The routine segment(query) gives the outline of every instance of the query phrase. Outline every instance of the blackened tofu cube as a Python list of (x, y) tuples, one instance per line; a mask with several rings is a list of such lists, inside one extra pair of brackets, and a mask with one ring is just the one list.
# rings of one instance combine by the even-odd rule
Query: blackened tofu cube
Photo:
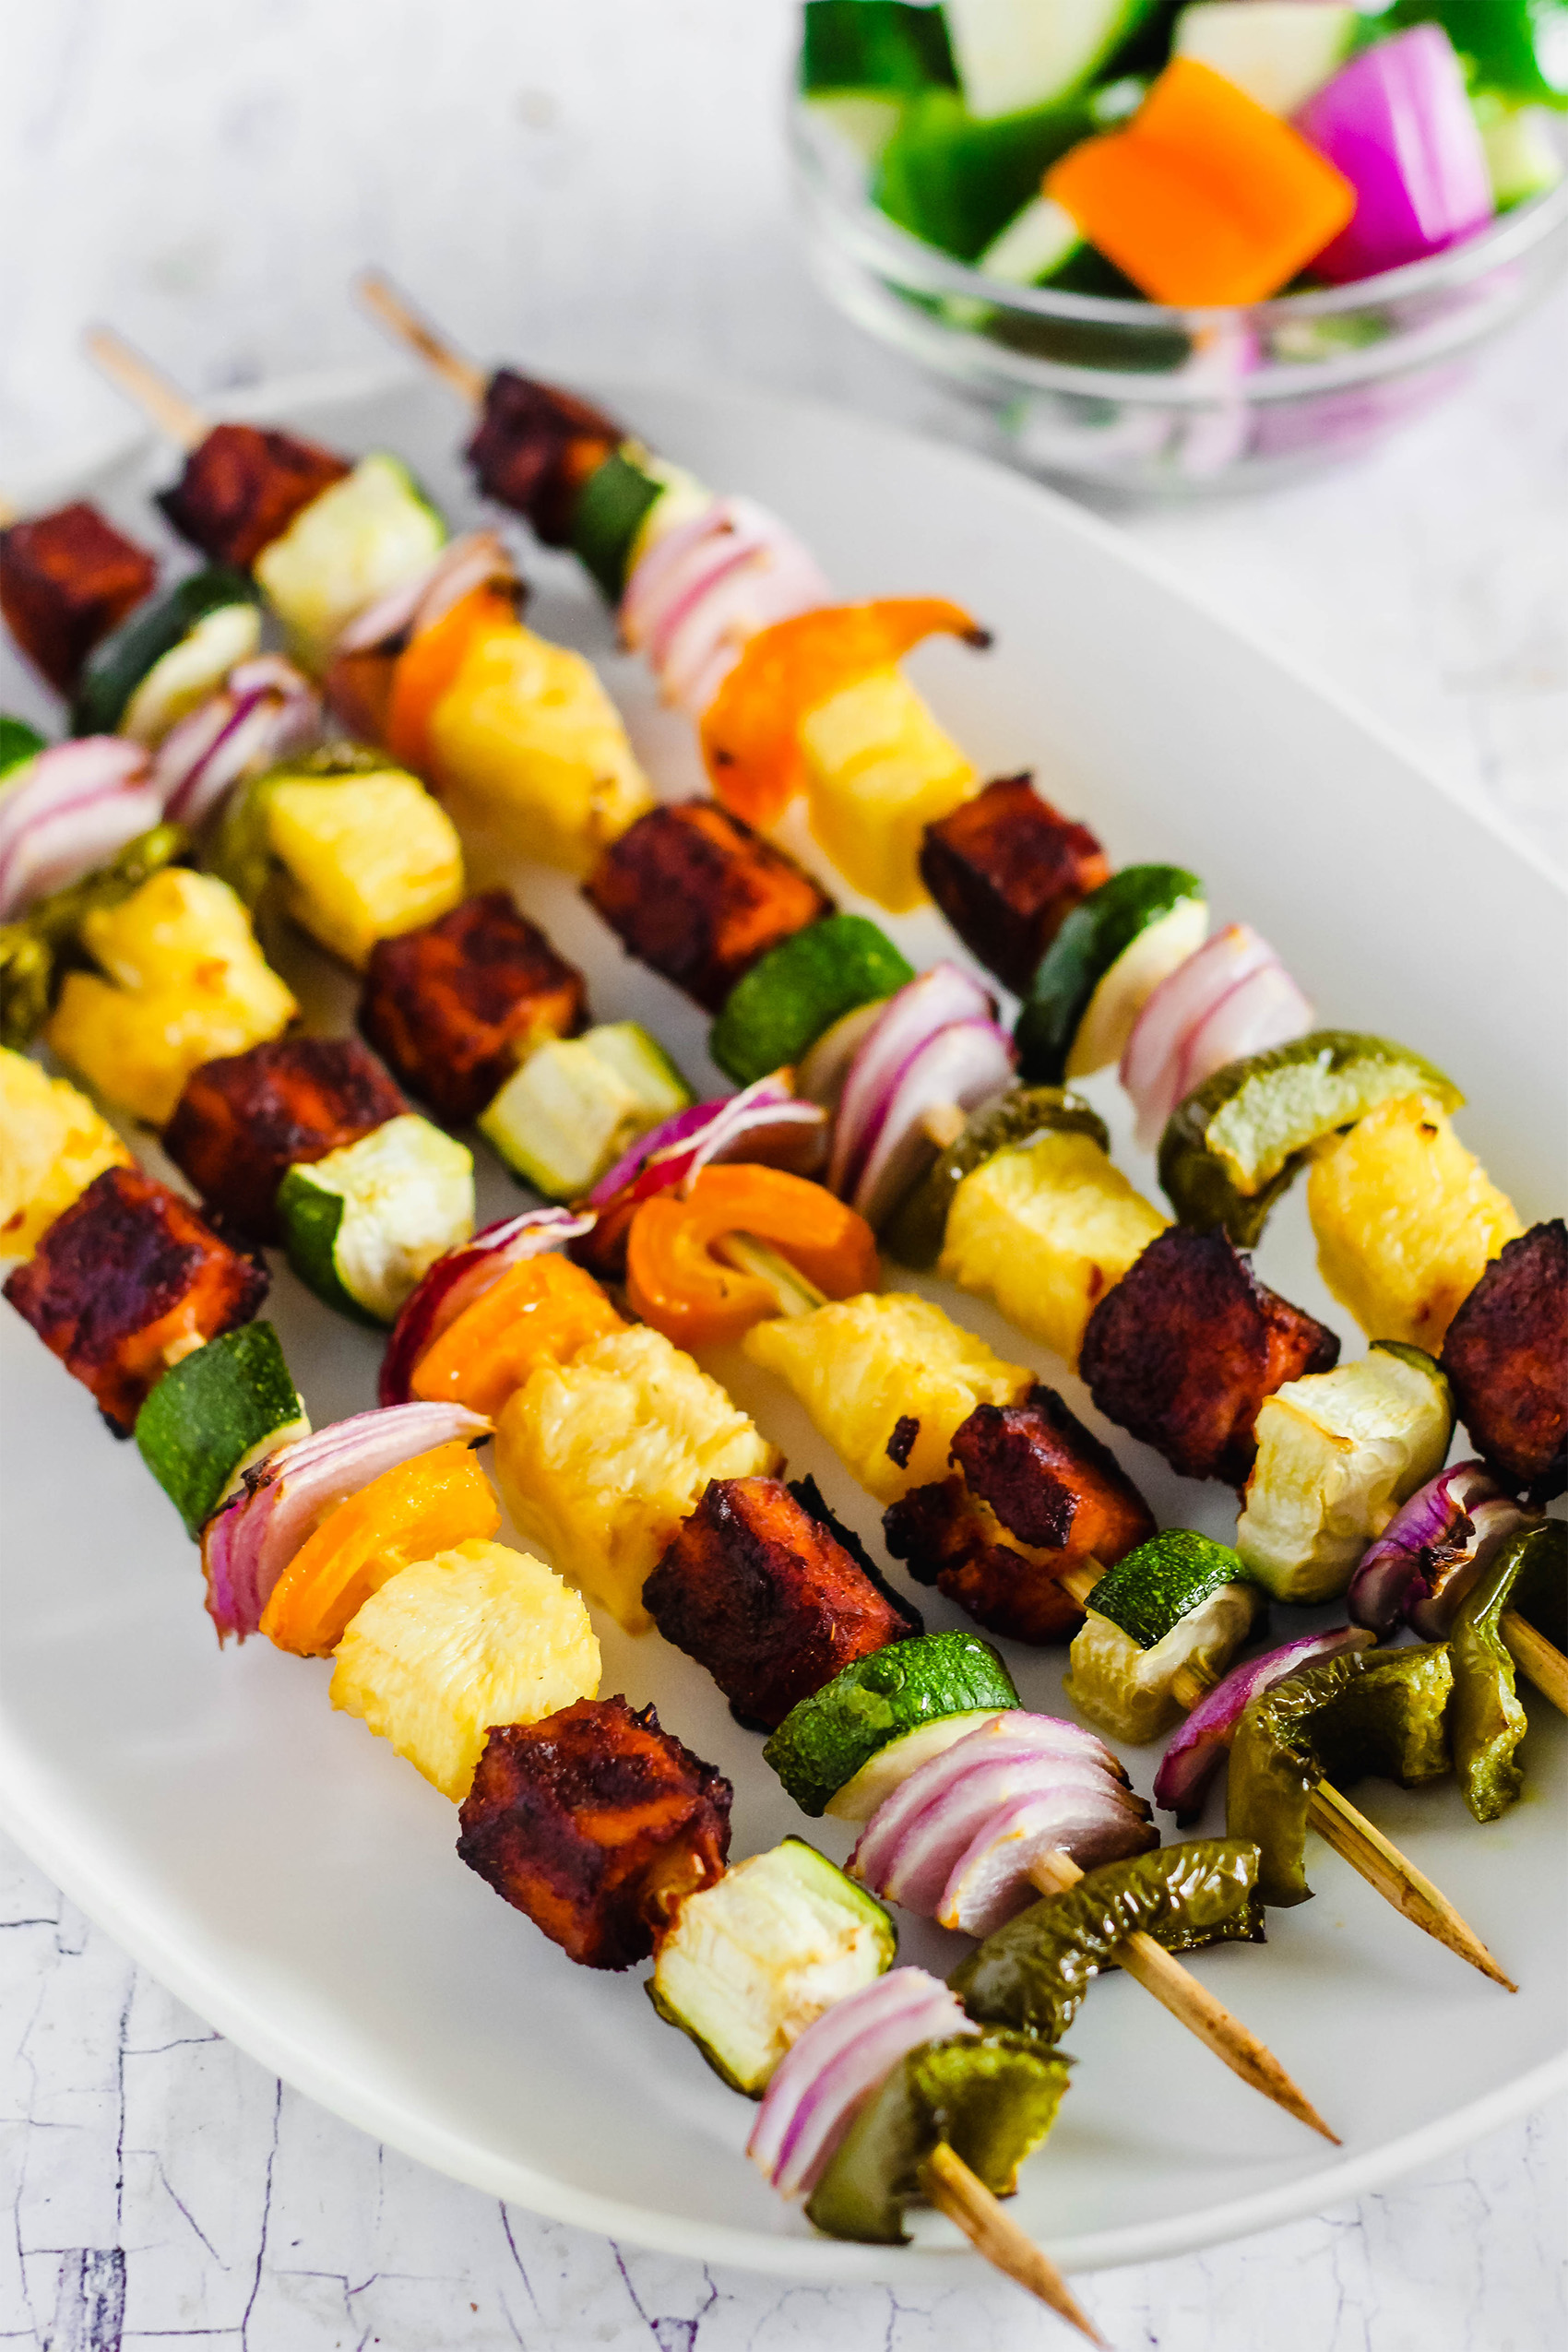
[(105, 1170), (46, 1231), (32, 1259), (15, 1269), (4, 1286), (6, 1296), (73, 1375), (89, 1388), (116, 1435), (130, 1436), (141, 1404), (166, 1370), (204, 1343), (255, 1317), (269, 1288), (266, 1266), (221, 1240), (182, 1196), (137, 1170), (116, 1167)]
[(919, 866), (926, 885), (966, 946), (1016, 993), (1026, 993), (1038, 965), (1069, 910), (1109, 878), (1111, 868), (1098, 840), (1087, 827), (1062, 815), (1034, 791), (1028, 774), (992, 781), (980, 793), (926, 828)]
[(162, 1139), (164, 1150), (193, 1183), (205, 1203), (249, 1237), (272, 1243), (280, 1239), (275, 1195), (290, 1165), (319, 1159), (406, 1111), (408, 1106), (383, 1067), (358, 1039), (296, 1037), (264, 1043), (242, 1054), (211, 1060), (193, 1071)]
[(635, 822), (602, 855), (583, 892), (616, 932), (629, 953), (677, 985), (708, 1011), (717, 1014), (735, 983), (762, 956), (801, 929), (834, 911), (833, 901), (796, 862), (713, 801), (696, 800), (654, 809)]
[(558, 547), (570, 544), (577, 500), (588, 479), (626, 437), (617, 422), (574, 395), (505, 368), (495, 372), (487, 386), (479, 425), (464, 451), (481, 490), (487, 496), (526, 517), (543, 543)]
[(70, 693), (88, 654), (153, 588), (158, 574), (155, 558), (116, 530), (91, 505), (78, 501), (52, 513), (15, 524), (0, 534), (0, 609), (17, 642), (47, 680), (63, 694)]
[(1506, 1478), (1528, 1488), (1534, 1500), (1543, 1502), (1562, 1491), (1568, 1477), (1568, 1226), (1560, 1218), (1538, 1225), (1505, 1245), (1458, 1309), (1445, 1336), (1441, 1361), (1454, 1387), (1458, 1411), (1478, 1451)]
[(857, 1659), (920, 1630), (920, 1621), (861, 1566), (826, 1524), (810, 1515), (785, 1483), (772, 1478), (712, 1480), (644, 1586), (644, 1602), (664, 1637), (707, 1669), (742, 1721), (772, 1731), (793, 1707)]
[(213, 560), (247, 571), (257, 558), (321, 493), (350, 472), (349, 462), (319, 445), (282, 431), (226, 422), (212, 429), (188, 457), (179, 481), (157, 501), (177, 532)]
[(585, 1025), (587, 1000), (583, 975), (556, 953), (546, 935), (519, 912), (507, 891), (498, 888), (470, 897), (434, 922), (377, 943), (372, 953), (359, 1017), (362, 1031), (406, 1086), (453, 1126), (477, 1120), (531, 1046), (550, 1038), (573, 1036)]
[(621, 1970), (649, 1955), (658, 1934), (687, 1895), (719, 1880), (727, 1867), (731, 1784), (660, 1728), (652, 1705), (635, 1713), (622, 1696), (577, 1702), (531, 1725), (493, 1728), (460, 1812), (459, 1857), (576, 1961), (598, 1968)]
[(1100, 1412), (1157, 1449), (1182, 1475), (1243, 1486), (1255, 1458), (1255, 1418), (1264, 1400), (1287, 1382), (1332, 1368), (1340, 1353), (1337, 1335), (1263, 1285), (1226, 1234), (1171, 1227), (1154, 1240), (1095, 1309), (1087, 1327), (1078, 1370)]

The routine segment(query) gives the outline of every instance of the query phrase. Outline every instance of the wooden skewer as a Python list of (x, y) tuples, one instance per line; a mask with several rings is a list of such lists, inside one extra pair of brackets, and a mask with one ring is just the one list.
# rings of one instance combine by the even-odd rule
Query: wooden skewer
[(0, 493), (0, 529), (7, 529), (19, 519), (18, 509)]
[(210, 421), (171, 381), (123, 339), (105, 327), (90, 328), (85, 339), (87, 351), (97, 366), (142, 414), (171, 440), (188, 452), (194, 450), (211, 430)]
[(1058, 2314), (1103, 2352), (1110, 2352), (1105, 2340), (1075, 2299), (1061, 2272), (1007, 2214), (1003, 2204), (945, 2143), (939, 2143), (921, 2168), (921, 2185), (930, 2203), (956, 2224), (977, 2252)]
[(1568, 1715), (1568, 1657), (1515, 1610), (1503, 1610), (1498, 1630), (1516, 1666), (1531, 1682), (1561, 1712)]
[(487, 383), (485, 373), (453, 349), (378, 270), (365, 269), (354, 282), (357, 294), (383, 325), (474, 407), (483, 402)]

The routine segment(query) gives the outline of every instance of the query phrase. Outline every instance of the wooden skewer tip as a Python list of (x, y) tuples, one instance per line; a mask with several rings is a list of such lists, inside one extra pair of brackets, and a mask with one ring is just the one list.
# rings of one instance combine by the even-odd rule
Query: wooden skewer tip
[(96, 366), (159, 431), (186, 451), (193, 450), (208, 434), (211, 423), (205, 414), (160, 371), (115, 332), (101, 326), (89, 328), (84, 338), (86, 349)]
[(1568, 1657), (1515, 1610), (1503, 1610), (1498, 1630), (1518, 1669), (1561, 1712), (1568, 1715)]
[(1102, 2352), (1111, 2349), (1073, 2296), (1061, 2271), (1008, 2215), (1002, 2204), (946, 2143), (939, 2143), (921, 2168), (921, 2187), (931, 2204), (955, 2223), (979, 2254), (1059, 2315)]
[(488, 383), (484, 372), (459, 353), (400, 292), (381, 271), (366, 267), (354, 281), (355, 291), (362, 302), (391, 333), (473, 406), (481, 405)]
[(1313, 1792), (1309, 1808), (1309, 1822), (1330, 1847), (1408, 1919), (1484, 1975), (1513, 1993), (1519, 1990), (1455, 1907), (1374, 1824), (1328, 1783), (1321, 1782)]

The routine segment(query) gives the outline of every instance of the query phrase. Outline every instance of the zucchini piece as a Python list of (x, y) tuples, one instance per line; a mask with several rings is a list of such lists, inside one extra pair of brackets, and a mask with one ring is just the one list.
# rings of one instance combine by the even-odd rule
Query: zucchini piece
[(659, 2016), (686, 2032), (721, 2079), (748, 2097), (759, 2097), (792, 2042), (826, 2009), (885, 1974), (897, 1954), (897, 1930), (885, 1908), (804, 1841), (791, 1835), (776, 1847), (734, 1865), (715, 1883), (685, 1897), (663, 1941), (647, 1990)]
[(260, 638), (261, 616), (257, 590), (245, 576), (231, 566), (213, 565), (191, 575), (163, 595), (139, 607), (90, 654), (72, 701), (71, 724), (74, 735), (122, 732), (154, 747), (178, 720), (220, 684), (231, 668), (255, 652)]
[(955, 87), (957, 77), (942, 8), (907, 4), (907, 0), (808, 0), (803, 10), (799, 86), (809, 98), (831, 92), (871, 92), (909, 93), (932, 86)]
[(999, 1654), (989, 1643), (968, 1632), (947, 1631), (888, 1645), (848, 1666), (826, 1685), (798, 1704), (764, 1746), (764, 1760), (775, 1770), (787, 1791), (809, 1816), (819, 1817), (878, 1752), (905, 1734), (940, 1718), (1004, 1711), (1020, 1705), (1017, 1691)]
[(1264, 1400), (1256, 1420), (1257, 1456), (1246, 1488), (1235, 1545), (1248, 1574), (1276, 1599), (1301, 1605), (1342, 1596), (1367, 1545), (1385, 1527), (1397, 1507), (1443, 1467), (1456, 1419), (1452, 1390), (1438, 1364), (1419, 1348), (1374, 1340), (1366, 1359), (1286, 1384)]
[(1120, 1058), (1142, 1007), (1156, 987), (1204, 943), (1209, 914), (1198, 877), (1178, 867), (1151, 864), (1123, 868), (1070, 911), (1040, 963), (1015, 1029), (1023, 1076), (1048, 1085), (1087, 1075)]
[(714, 1062), (742, 1087), (798, 1061), (835, 1021), (861, 1005), (891, 995), (915, 977), (912, 966), (873, 921), (858, 914), (833, 914), (793, 932), (751, 968), (732, 988), (711, 1030), (709, 1048)]
[(577, 1039), (549, 1040), (536, 1048), (482, 1112), (477, 1124), (513, 1173), (548, 1199), (566, 1201), (581, 1197), (636, 1140), (695, 1099), (681, 1074), (649, 1032), (636, 1022), (596, 1026)]
[(926, 1722), (879, 1748), (855, 1776), (834, 1794), (824, 1810), (830, 1817), (858, 1823), (868, 1822), (889, 1795), (919, 1767), (1010, 1709), (992, 1707), (967, 1710)]
[(327, 1304), (363, 1323), (389, 1325), (434, 1260), (470, 1238), (474, 1220), (473, 1159), (468, 1148), (419, 1115), (406, 1112), (316, 1161), (291, 1166), (279, 1187), (277, 1206), (289, 1263), (302, 1280)]
[(210, 1340), (166, 1372), (141, 1406), (135, 1426), (135, 1440), (146, 1464), (176, 1507), (193, 1540), (248, 1470), (284, 1445), (310, 1433), (310, 1422), (271, 1324), (255, 1321)]
[(961, 88), (972, 114), (980, 121), (1061, 102), (1083, 89), (1106, 61), (1135, 33), (1162, 0), (945, 0), (944, 12)]
[(1036, 285), (1050, 281), (1085, 245), (1086, 241), (1075, 219), (1052, 198), (1036, 195), (1021, 208), (979, 256), (976, 266), (982, 274), (1016, 287)]
[(1319, 0), (1303, 6), (1299, 0), (1198, 0), (1177, 16), (1172, 40), (1172, 54), (1192, 58), (1218, 73), (1267, 110), (1287, 119), (1335, 75), (1355, 49), (1363, 18), (1357, 6)]
[(1158, 1149), (1158, 1176), (1180, 1221), (1201, 1231), (1222, 1226), (1240, 1248), (1255, 1246), (1273, 1206), (1289, 1187), (1314, 1146), (1392, 1098), (1424, 1096), (1449, 1114), (1463, 1105), (1464, 1095), (1440, 1069), (1406, 1047), (1372, 1034), (1323, 1030), (1226, 1065), (1179, 1104), (1167, 1123)]
[(650, 510), (663, 493), (664, 484), (655, 477), (641, 445), (628, 441), (596, 468), (578, 495), (572, 519), (570, 544), (612, 604), (619, 601), (629, 571), (631, 552)]
[(1064, 1688), (1081, 1713), (1112, 1736), (1140, 1744), (1162, 1735), (1187, 1711), (1173, 1691), (1178, 1676), (1185, 1673), (1212, 1688), (1257, 1627), (1265, 1601), (1235, 1551), (1194, 1531), (1171, 1528), (1136, 1548), (1103, 1575), (1089, 1597), (1085, 1623), (1072, 1643)]
[(446, 537), (445, 522), (401, 460), (377, 452), (365, 457), (302, 509), (283, 533), (266, 547), (255, 564), (255, 576), (285, 628), (291, 648), (306, 668), (324, 671), (336, 639), (350, 620), (382, 597), (417, 577), (438, 555)]
[(1109, 1130), (1085, 1099), (1057, 1087), (1015, 1087), (1000, 1102), (971, 1114), (958, 1138), (943, 1153), (923, 1181), (901, 1206), (883, 1236), (885, 1247), (906, 1265), (925, 1270), (934, 1266), (942, 1250), (951, 1204), (962, 1181), (1000, 1150), (1015, 1146), (1027, 1146), (1051, 1132), (1070, 1131), (1087, 1134), (1108, 1154), (1110, 1147)]
[(21, 780), (15, 771), (29, 764), (47, 747), (45, 739), (27, 723), (8, 714), (0, 714), (0, 782), (8, 786)]

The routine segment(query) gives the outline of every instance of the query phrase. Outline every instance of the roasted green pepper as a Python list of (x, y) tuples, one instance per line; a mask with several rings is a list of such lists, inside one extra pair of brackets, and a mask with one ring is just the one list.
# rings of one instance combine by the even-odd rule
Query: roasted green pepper
[(805, 2207), (809, 2220), (829, 2236), (875, 2243), (905, 2243), (904, 2208), (921, 2193), (921, 2168), (938, 2144), (948, 2144), (995, 2195), (1012, 2194), (1020, 2163), (1050, 2132), (1067, 2083), (1069, 2061), (1028, 2036), (989, 2030), (979, 2035), (927, 2043), (906, 2054), (852, 2123)]
[(161, 824), (127, 844), (108, 866), (37, 901), (23, 919), (0, 926), (0, 1044), (24, 1051), (40, 1030), (53, 1006), (61, 973), (76, 957), (77, 933), (86, 914), (119, 904), (154, 873), (181, 858), (189, 848), (189, 835), (178, 825)]
[(1568, 1647), (1568, 1523), (1552, 1520), (1517, 1534), (1467, 1596), (1451, 1629), (1454, 1687), (1449, 1723), (1455, 1769), (1467, 1807), (1479, 1822), (1494, 1820), (1518, 1799), (1524, 1778), (1515, 1752), (1527, 1727), (1524, 1707), (1517, 1695), (1515, 1665), (1500, 1629), (1503, 1611), (1514, 1609), (1561, 1647)]
[(1262, 1911), (1254, 1894), (1260, 1860), (1254, 1845), (1234, 1836), (1171, 1845), (1089, 1871), (1067, 1892), (1044, 1897), (994, 1931), (954, 1971), (948, 1981), (972, 2018), (1026, 2034), (1052, 2046), (1067, 2032), (1094, 1975), (1114, 1964), (1115, 1948), (1133, 1931), (1143, 1929), (1173, 1954), (1200, 1949), (1218, 1942), (1263, 1941)]
[(1373, 1772), (1411, 1788), (1442, 1776), (1452, 1768), (1444, 1719), (1455, 1678), (1446, 1644), (1386, 1650), (1340, 1652), (1270, 1686), (1248, 1705), (1236, 1728), (1229, 1767), (1227, 1824), (1229, 1835), (1253, 1840), (1262, 1856), (1258, 1890), (1265, 1904), (1289, 1907), (1310, 1897), (1303, 1860), (1310, 1798), (1321, 1778), (1343, 1786)]
[(1520, 100), (1562, 107), (1568, 104), (1568, 6), (1563, 0), (1397, 0), (1385, 23), (1405, 27), (1434, 19), (1446, 30), (1456, 50), (1473, 65), (1475, 81)]
[(1069, 1129), (1087, 1134), (1108, 1153), (1111, 1146), (1108, 1128), (1086, 1100), (1061, 1087), (1014, 1087), (1001, 1101), (970, 1116), (962, 1132), (901, 1206), (884, 1235), (885, 1246), (906, 1265), (922, 1269), (933, 1267), (940, 1253), (953, 1196), (963, 1179), (1001, 1148), (1031, 1143), (1049, 1131)]

